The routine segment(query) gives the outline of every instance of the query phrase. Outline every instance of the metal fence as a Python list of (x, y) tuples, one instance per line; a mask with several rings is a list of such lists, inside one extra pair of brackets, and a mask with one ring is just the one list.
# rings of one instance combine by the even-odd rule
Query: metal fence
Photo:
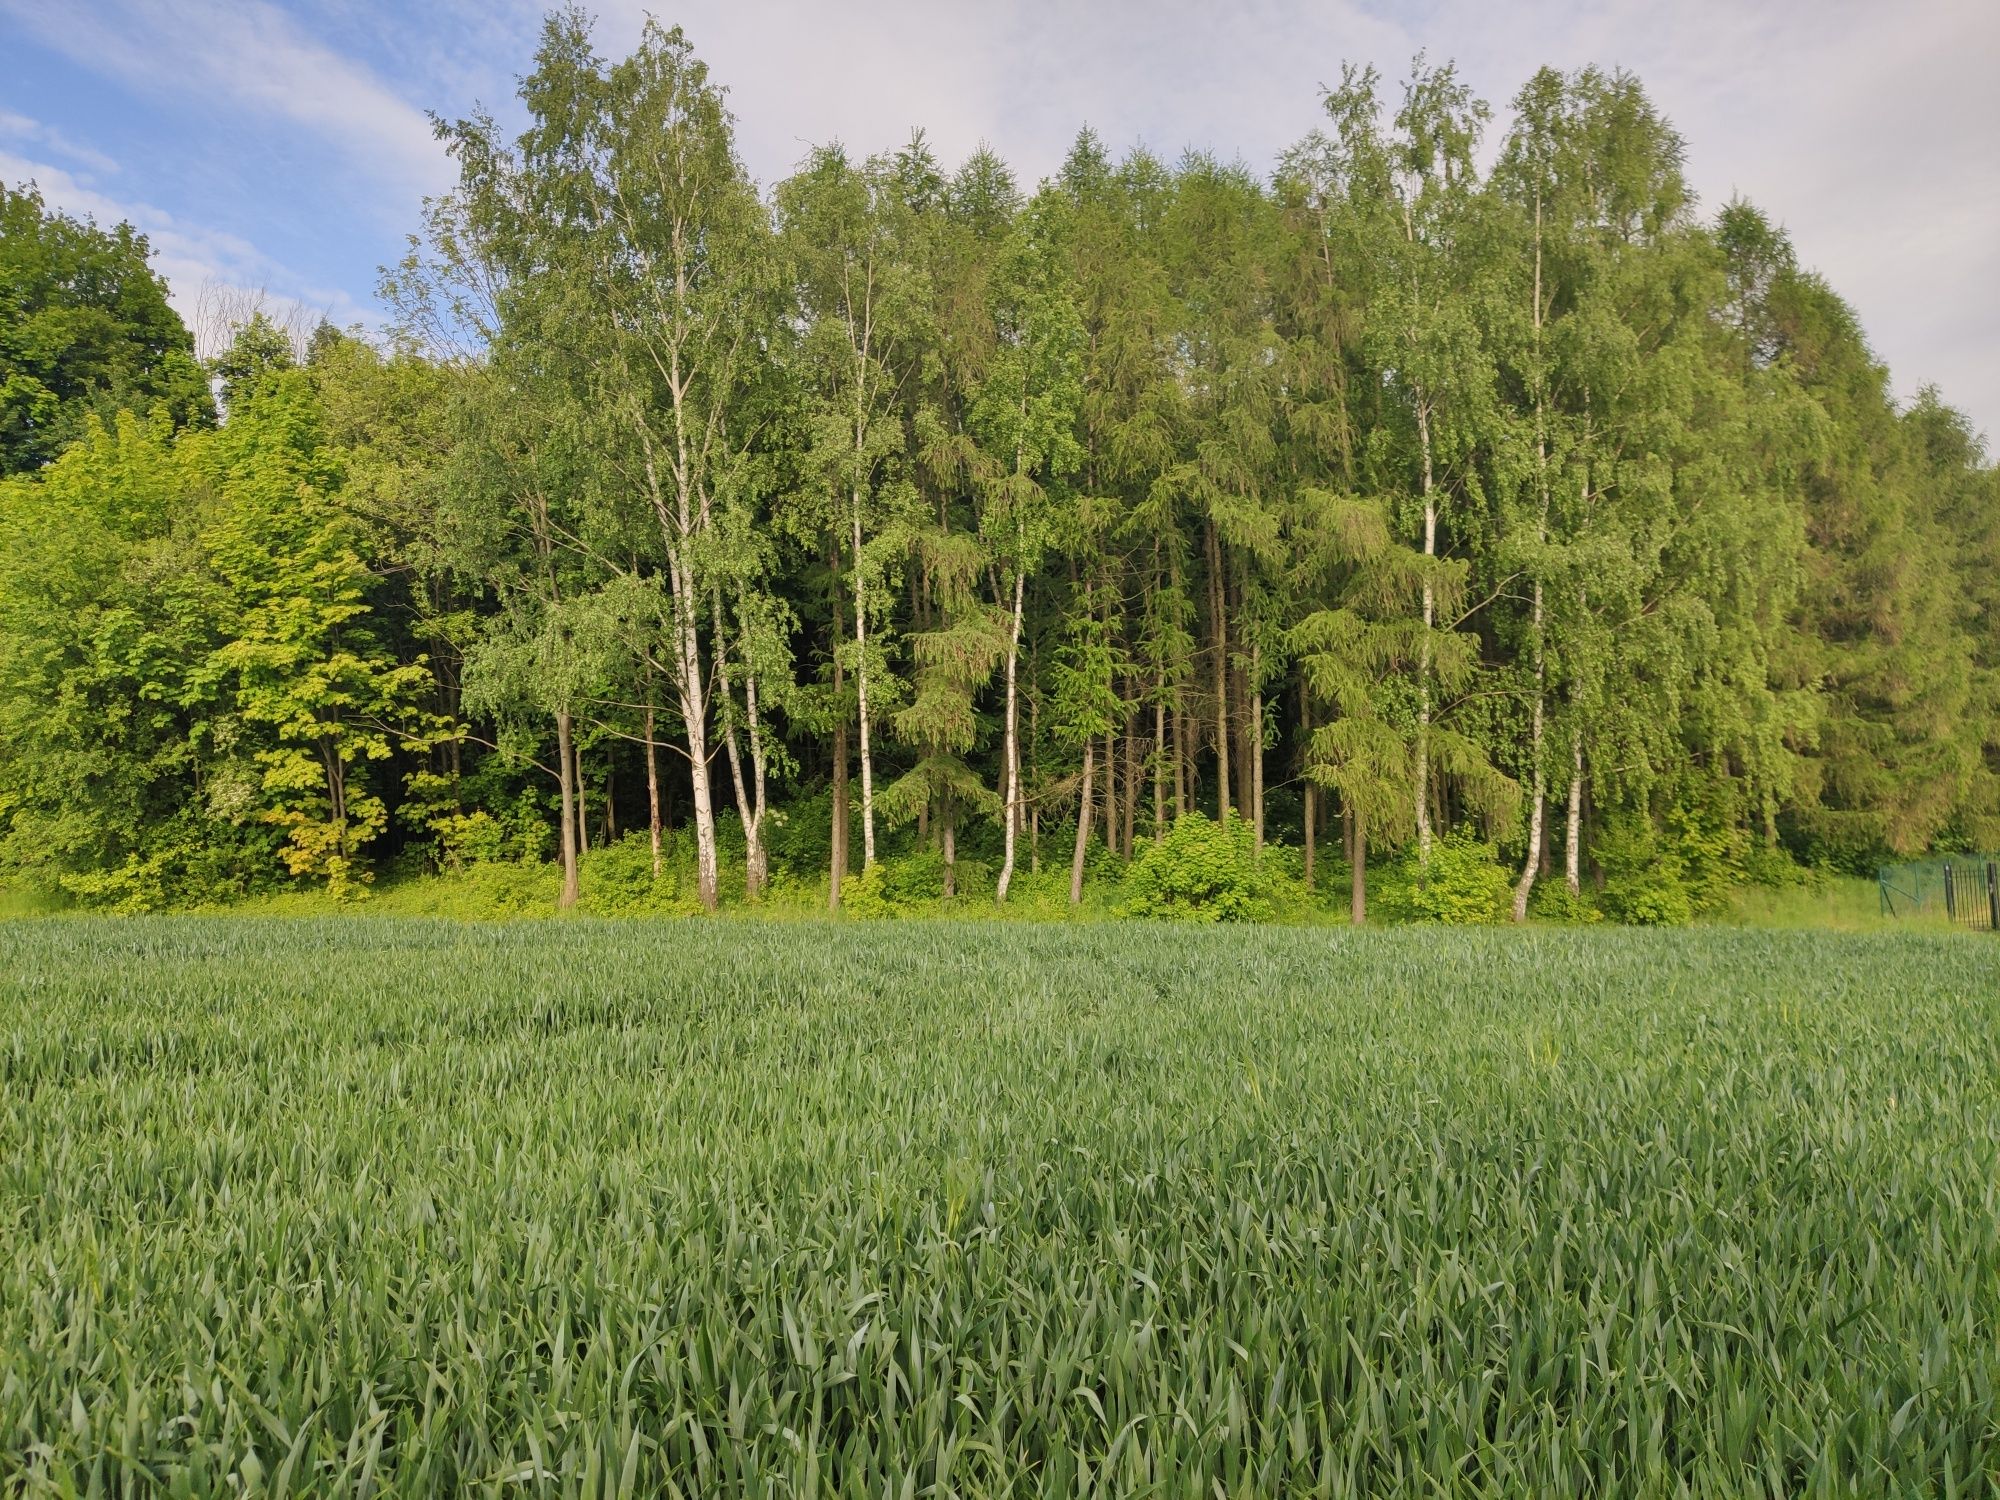
[(1950, 855), (1878, 869), (1878, 882), (1884, 915), (1941, 917), (1955, 924), (1973, 929), (2000, 932), (2000, 855)]

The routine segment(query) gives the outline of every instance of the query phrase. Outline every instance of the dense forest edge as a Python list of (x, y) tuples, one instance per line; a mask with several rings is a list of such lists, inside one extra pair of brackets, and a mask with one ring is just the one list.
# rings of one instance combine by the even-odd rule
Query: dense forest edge
[(767, 192), (737, 157), (725, 94), (678, 31), (649, 26), (630, 57), (600, 58), (583, 16), (554, 14), (521, 87), (518, 136), (483, 115), (438, 125), (459, 172), (382, 282), (385, 329), (296, 328), (254, 311), (204, 360), (131, 227), (101, 228), (0, 184), (0, 909), (321, 908), (331, 903), (481, 917), (554, 911), (1158, 916), (1253, 920), (1686, 921), (1865, 906), (1880, 862), (2000, 847), (2000, 475), (1973, 425), (1932, 389), (1900, 405), (1854, 314), (1752, 203), (1696, 204), (1676, 133), (1629, 74), (1537, 72), (1499, 126), (1449, 67), (1418, 61), (1400, 86), (1352, 68), (1324, 96), (1325, 121), (1266, 172), (1204, 154), (1116, 156), (1086, 128), (1055, 176), (1029, 191), (991, 151), (942, 164), (921, 135), (877, 156), (826, 145)]

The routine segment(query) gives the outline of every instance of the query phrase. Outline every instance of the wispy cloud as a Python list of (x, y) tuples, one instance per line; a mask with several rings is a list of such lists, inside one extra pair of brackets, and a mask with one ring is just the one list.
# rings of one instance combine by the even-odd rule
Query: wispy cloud
[(111, 175), (119, 171), (118, 162), (86, 145), (74, 141), (54, 127), (17, 113), (0, 108), (0, 140), (17, 142), (26, 147), (40, 147), (98, 174)]
[(318, 43), (269, 0), (114, 0), (95, 6), (49, 5), (43, 0), (0, 0), (0, 11), (42, 43), (92, 71), (110, 75), (139, 93), (225, 103), (247, 119), (287, 121), (360, 160), (370, 173), (404, 190), (432, 191), (448, 182), (448, 165), (423, 112), (388, 88), (367, 67)]

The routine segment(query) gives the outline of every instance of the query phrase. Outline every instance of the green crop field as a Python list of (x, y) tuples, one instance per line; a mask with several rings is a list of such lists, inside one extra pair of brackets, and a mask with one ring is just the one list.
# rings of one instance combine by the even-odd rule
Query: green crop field
[(569, 922), (490, 927), (408, 920), (58, 919), (0, 922), (0, 1493), (752, 1495), (1985, 1494), (2000, 1473), (2000, 943), (1980, 937), (1731, 932), (1187, 930), (1173, 927)]

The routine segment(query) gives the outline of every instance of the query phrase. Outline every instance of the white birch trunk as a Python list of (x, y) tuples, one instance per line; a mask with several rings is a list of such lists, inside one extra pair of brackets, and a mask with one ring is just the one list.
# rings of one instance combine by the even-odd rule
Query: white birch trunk
[(1023, 620), (1025, 567), (1017, 564), (1013, 600), (1010, 637), (1006, 659), (1005, 682), (1003, 860), (996, 888), (996, 901), (1005, 903), (1016, 864), (1016, 850), (1020, 817), (1020, 767), (1018, 721), (1018, 659)]
[(870, 718), (868, 704), (867, 613), (862, 558), (863, 539), (860, 491), (852, 491), (852, 533), (854, 560), (855, 639), (857, 647), (856, 683), (859, 731), (858, 738), (864, 847), (864, 872), (876, 863)]
[(576, 838), (572, 722), (568, 710), (557, 713), (559, 782), (561, 798), (561, 848), (563, 879), (558, 902), (559, 909), (569, 909), (575, 905), (579, 896), (578, 854)]
[[(1538, 557), (1533, 588), (1532, 625), (1535, 682), (1531, 735), (1532, 785), (1529, 832), (1523, 866), (1515, 887), (1512, 916), (1516, 924), (1524, 922), (1540, 859), (1545, 815), (1546, 777), (1543, 763), (1546, 683), (1546, 650), (1543, 588)], [(1542, 324), (1542, 203), (1538, 188), (1535, 209), (1535, 245), (1532, 313), (1535, 345), (1535, 409), (1539, 502), (1538, 543), (1546, 545), (1549, 513), (1544, 388), (1541, 346)]]
[[(1427, 566), (1422, 589), (1422, 613), (1423, 635), (1420, 650), (1418, 732), (1417, 736), (1415, 806), (1420, 869), (1428, 865), (1433, 840), (1429, 803), (1429, 732), (1432, 714), (1431, 672), (1432, 640), (1436, 607), (1434, 581)], [(1419, 388), (1416, 408), (1422, 456), (1422, 491), (1424, 514), (1423, 554), (1427, 560), (1436, 557), (1437, 510), (1433, 496), (1433, 469), (1428, 406), (1424, 393)]]
[(1573, 733), (1572, 758), (1572, 773), (1568, 796), (1565, 863), (1565, 872), (1568, 888), (1573, 895), (1580, 894), (1581, 818), (1584, 762), (1581, 731)]
[[(762, 796), (754, 804), (745, 780), (736, 724), (734, 691), (729, 672), (724, 615), (718, 598), (713, 605), (713, 618), (716, 686), (721, 705), (720, 716), (739, 820), (744, 833), (746, 854), (745, 881), (746, 896), (754, 900), (762, 891), (761, 872), (764, 862), (761, 849)], [(745, 688), (748, 701), (753, 705), (750, 732), (755, 756), (757, 733), (754, 721), (755, 677), (746, 665)]]
[(1080, 905), (1091, 814), (1094, 739), (1087, 739), (1085, 743), (1080, 786), (1077, 828), (1073, 854), (1069, 900), (1072, 906)]
[(697, 849), (697, 896), (706, 910), (714, 911), (718, 898), (718, 857), (707, 727), (707, 691), (703, 673), (691, 586), (685, 566), (677, 559), (671, 564), (676, 590), (675, 606), (678, 668), (676, 686), (687, 737)]
[(1533, 763), (1531, 808), (1527, 847), (1522, 870), (1515, 887), (1512, 916), (1516, 923), (1524, 922), (1538, 866), (1544, 826), (1546, 791), (1545, 770), (1542, 762), (1545, 727), (1545, 662), (1543, 646), (1543, 592), (1539, 577), (1533, 585), (1533, 628), (1535, 640), (1535, 692), (1532, 709), (1531, 754)]

